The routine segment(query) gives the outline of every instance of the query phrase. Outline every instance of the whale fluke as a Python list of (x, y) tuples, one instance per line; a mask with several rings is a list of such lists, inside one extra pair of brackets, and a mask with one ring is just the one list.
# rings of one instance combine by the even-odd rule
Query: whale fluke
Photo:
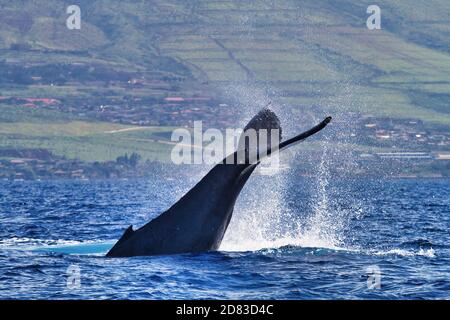
[[(271, 145), (269, 140), (265, 150), (256, 150), (256, 162), (226, 162), (227, 159), (236, 159), (237, 151), (227, 157), (223, 161), (216, 165), (189, 191), (182, 198), (166, 211), (134, 232), (131, 225), (107, 254), (108, 257), (123, 257), (198, 252), (210, 251), (218, 249), (231, 219), (235, 203), (240, 192), (251, 174), (264, 156), (268, 156), (277, 150), (283, 150), (295, 144), (320, 131), (331, 121), (331, 117), (327, 117), (319, 124), (307, 131), (275, 145)], [(278, 130), (279, 137), (281, 142), (281, 126), (280, 121), (274, 112), (267, 108), (265, 108), (252, 118), (244, 129), (244, 133), (250, 129), (255, 129), (258, 135), (261, 129), (266, 129), (269, 133), (274, 129)], [(249, 149), (244, 140), (240, 141), (239, 145)], [(259, 151), (266, 151), (263, 156)], [(248, 156), (245, 160), (250, 160)]]

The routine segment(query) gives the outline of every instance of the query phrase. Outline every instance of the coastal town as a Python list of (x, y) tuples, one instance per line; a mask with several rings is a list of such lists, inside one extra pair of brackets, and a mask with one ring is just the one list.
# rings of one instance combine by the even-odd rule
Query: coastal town
[[(355, 176), (379, 176), (409, 178), (420, 177), (427, 177), (431, 178), (448, 177), (450, 170), (450, 153), (448, 149), (450, 141), (450, 134), (442, 132), (427, 131), (419, 121), (409, 120), (396, 121), (381, 119), (368, 118), (361, 120), (358, 132), (351, 134), (351, 138), (356, 138), (361, 135), (374, 146), (386, 146), (388, 141), (397, 144), (399, 151), (391, 148), (387, 151), (357, 151), (343, 152), (339, 155), (335, 151), (335, 156), (345, 159), (351, 158), (356, 169), (351, 174)], [(170, 160), (162, 162), (141, 159), (139, 153), (125, 154), (110, 161), (101, 161), (87, 162), (56, 155), (46, 149), (18, 148), (8, 148), (2, 147), (0, 151), (0, 180), (10, 180), (14, 181), (56, 179), (77, 179), (81, 180), (94, 179), (127, 178), (137, 178), (151, 176), (155, 170), (163, 165), (171, 165)], [(336, 166), (331, 169), (338, 175), (345, 176), (349, 174), (348, 170), (341, 166)], [(318, 151), (305, 154), (306, 157), (312, 158), (317, 161), (321, 159), (322, 153)], [(308, 175), (311, 167), (302, 163), (301, 175)], [(46, 103), (38, 99), (38, 103)], [(169, 141), (171, 137), (164, 137)]]
[[(138, 128), (179, 127), (192, 128), (194, 121), (202, 121), (205, 128), (216, 128), (223, 130), (236, 127), (236, 110), (242, 107), (232, 100), (224, 98), (216, 88), (207, 81), (191, 81), (192, 76), (184, 66), (175, 61), (170, 62), (171, 71), (153, 70), (131, 70), (120, 68), (110, 68), (106, 65), (79, 62), (50, 64), (43, 60), (25, 64), (13, 56), (0, 61), (0, 72), (4, 75), (0, 80), (0, 107), (9, 109), (10, 116), (0, 115), (0, 120), (7, 124), (19, 122), (14, 114), (36, 113), (39, 119), (48, 120), (46, 112), (54, 112), (73, 121), (83, 121), (94, 126), (99, 123), (124, 126), (124, 129), (112, 130), (108, 132), (124, 132)], [(433, 125), (413, 115), (409, 117), (393, 117), (347, 111), (333, 118), (333, 126), (342, 129), (342, 133), (333, 136), (333, 142), (338, 146), (347, 146), (333, 152), (346, 161), (351, 158), (356, 167), (350, 172), (344, 167), (337, 165), (330, 169), (341, 175), (405, 177), (448, 177), (450, 173), (450, 133), (447, 125)], [(132, 150), (97, 159), (83, 160), (75, 155), (67, 156), (64, 150), (70, 149), (70, 144), (57, 151), (34, 144), (32, 140), (21, 146), (25, 133), (14, 131), (13, 135), (5, 131), (0, 138), (0, 180), (88, 179), (133, 178), (146, 177), (160, 165), (172, 165), (166, 148), (158, 159), (147, 156), (138, 149), (148, 142), (170, 145), (170, 131), (151, 139), (144, 135), (133, 139), (143, 143)], [(13, 46), (8, 51), (35, 53), (34, 48)], [(307, 156), (315, 162), (321, 159), (322, 152), (309, 150)], [(317, 114), (326, 113), (326, 107), (314, 106)], [(303, 164), (299, 174), (308, 175), (309, 168)], [(292, 105), (292, 109), (305, 110), (310, 113), (304, 105)], [(41, 141), (46, 141), (46, 136), (40, 136)], [(124, 160), (132, 156), (133, 161)], [(102, 143), (107, 146), (109, 141)]]

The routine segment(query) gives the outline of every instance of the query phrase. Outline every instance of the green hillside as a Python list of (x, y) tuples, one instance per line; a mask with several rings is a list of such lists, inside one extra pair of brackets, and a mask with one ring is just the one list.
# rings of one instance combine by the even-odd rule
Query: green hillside
[[(73, 105), (74, 110), (78, 104), (69, 99), (84, 99), (86, 104), (97, 105), (99, 96), (119, 100), (127, 96), (158, 100), (171, 95), (189, 96), (207, 91), (221, 99), (231, 98), (223, 88), (232, 85), (256, 85), (277, 93), (273, 98), (277, 103), (296, 110), (320, 108), (344, 118), (348, 112), (367, 116), (422, 120), (427, 127), (450, 132), (450, 3), (446, 0), (418, 1), (376, 1), (382, 11), (382, 30), (371, 31), (366, 28), (367, 8), (373, 1), (328, 0), (284, 1), (261, 0), (253, 1), (194, 1), (190, 0), (148, 1), (85, 0), (77, 1), (82, 13), (82, 30), (68, 30), (65, 26), (67, 1), (12, 1), (0, 0), (0, 67), (5, 76), (0, 81), (0, 96), (17, 97), (51, 97)], [(96, 123), (98, 118), (81, 117), (62, 130), (57, 123), (44, 129), (37, 124), (26, 124), (37, 118), (21, 118), (19, 126), (1, 125), (1, 146), (50, 147), (60, 154), (92, 161), (111, 159), (122, 153), (137, 149), (148, 158), (158, 158), (157, 153), (169, 149), (156, 144), (148, 148), (147, 141), (134, 140), (133, 144), (117, 139), (114, 147), (106, 147), (112, 143), (98, 130), (122, 128), (120, 124), (101, 123), (91, 132), (85, 123)], [(17, 81), (12, 75), (20, 67), (38, 75), (48, 73), (42, 66), (56, 71), (51, 76), (55, 81), (36, 84)], [(116, 83), (125, 73), (160, 80), (157, 85), (131, 90)], [(77, 129), (80, 126), (90, 134), (81, 142)], [(95, 66), (97, 74), (87, 67), (86, 73), (82, 73), (76, 66)], [(95, 84), (95, 78), (114, 79), (106, 84)], [(70, 116), (62, 112), (58, 118)], [(0, 115), (0, 120), (6, 123), (5, 116)], [(134, 135), (131, 131), (120, 135)]]

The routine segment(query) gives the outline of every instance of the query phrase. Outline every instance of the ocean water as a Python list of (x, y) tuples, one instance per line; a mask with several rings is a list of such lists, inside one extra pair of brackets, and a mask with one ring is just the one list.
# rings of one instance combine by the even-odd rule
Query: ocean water
[(197, 177), (183, 181), (165, 176), (149, 180), (115, 181), (0, 182), (0, 299), (11, 299), (272, 299), (450, 299), (450, 180), (403, 180), (389, 179), (377, 180), (332, 178), (325, 174), (317, 177), (301, 177), (287, 170), (275, 176), (256, 175), (250, 179), (238, 201), (232, 221), (219, 252), (126, 258), (105, 258), (104, 254), (129, 225), (140, 226), (163, 211), (195, 183)]

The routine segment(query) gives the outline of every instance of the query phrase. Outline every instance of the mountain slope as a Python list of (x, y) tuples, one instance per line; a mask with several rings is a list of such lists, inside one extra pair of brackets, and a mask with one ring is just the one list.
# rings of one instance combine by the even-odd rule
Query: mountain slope
[[(0, 1), (0, 94), (13, 102), (20, 98), (51, 98), (60, 100), (59, 112), (75, 113), (81, 121), (94, 122), (98, 121), (137, 125), (157, 125), (162, 118), (164, 125), (190, 125), (192, 120), (202, 116), (224, 119), (222, 124), (229, 125), (234, 119), (235, 109), (216, 108), (220, 102), (245, 106), (246, 102), (260, 104), (267, 98), (256, 101), (250, 91), (257, 88), (276, 104), (296, 115), (332, 113), (337, 121), (348, 125), (356, 113), (358, 119), (367, 117), (422, 120), (427, 128), (441, 132), (450, 132), (450, 3), (446, 0), (418, 1), (377, 1), (382, 13), (382, 30), (371, 31), (366, 28), (367, 8), (372, 1), (329, 0), (283, 1), (262, 0), (250, 1), (199, 1), (187, 0), (153, 1), (83, 0), (77, 2), (81, 9), (82, 30), (67, 30), (66, 25), (66, 7), (73, 3), (66, 1)], [(177, 103), (177, 97), (184, 97), (196, 102)], [(99, 158), (105, 160), (117, 156), (119, 151)], [(108, 118), (103, 106), (114, 106)], [(4, 98), (0, 103), (0, 109), (6, 107)], [(22, 142), (16, 141), (14, 146), (21, 147)], [(57, 151), (64, 155), (67, 147)], [(149, 150), (148, 157), (154, 156), (154, 151)], [(95, 161), (85, 153), (83, 158)], [(134, 151), (140, 148), (137, 139)]]

